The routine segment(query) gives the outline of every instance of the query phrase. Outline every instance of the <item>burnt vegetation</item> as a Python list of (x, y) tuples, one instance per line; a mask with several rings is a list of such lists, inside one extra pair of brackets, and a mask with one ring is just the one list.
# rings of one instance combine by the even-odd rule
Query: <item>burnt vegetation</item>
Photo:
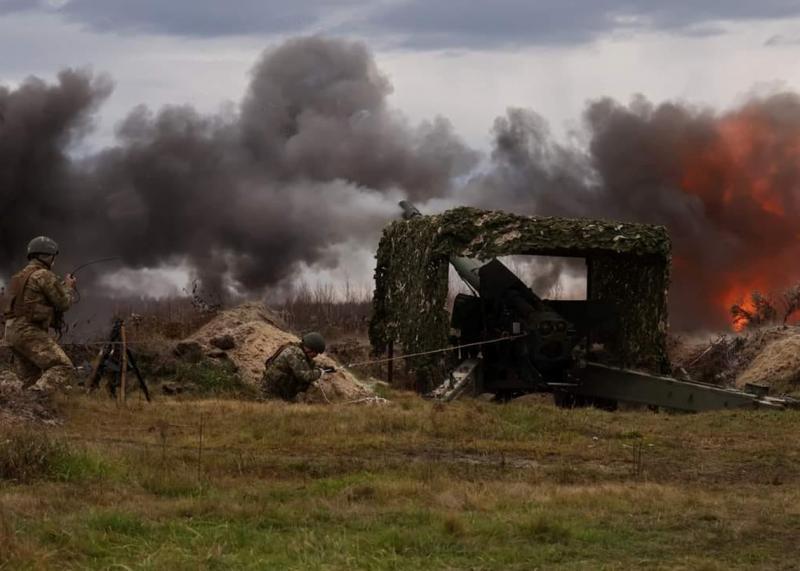
[(730, 309), (731, 320), (736, 330), (749, 329), (756, 329), (770, 325), (787, 325), (795, 317), (800, 309), (800, 282), (778, 294), (765, 294), (759, 291), (755, 291), (751, 293), (748, 300), (735, 304)]

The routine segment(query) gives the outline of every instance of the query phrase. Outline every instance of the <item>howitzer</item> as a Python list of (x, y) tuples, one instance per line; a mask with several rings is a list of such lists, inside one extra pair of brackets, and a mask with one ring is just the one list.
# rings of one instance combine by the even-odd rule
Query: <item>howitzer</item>
[[(597, 300), (563, 301), (543, 300), (497, 258), (486, 261), (451, 255), (449, 262), (473, 294), (458, 294), (454, 301), (451, 317), (452, 346), (461, 347), (461, 362), (431, 395), (446, 400), (455, 398), (472, 386), (476, 392), (490, 392), (502, 401), (524, 393), (551, 392), (557, 405), (568, 407), (590, 405), (612, 410), (621, 402), (638, 403), (655, 407), (691, 411), (746, 407), (779, 409), (800, 404), (795, 399), (765, 396), (762, 392), (749, 392), (655, 374), (602, 363), (593, 347), (592, 333), (605, 330), (619, 331), (614, 306)], [(400, 203), (405, 221), (423, 216), (412, 204), (405, 201)]]

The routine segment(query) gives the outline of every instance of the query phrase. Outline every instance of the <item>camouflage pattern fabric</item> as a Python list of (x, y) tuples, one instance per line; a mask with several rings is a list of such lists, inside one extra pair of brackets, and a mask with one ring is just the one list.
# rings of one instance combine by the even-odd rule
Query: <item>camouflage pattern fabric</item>
[(28, 268), (35, 267), (19, 300), (32, 309), (25, 316), (8, 318), (6, 322), (5, 339), (14, 356), (15, 372), (26, 388), (31, 387), (47, 390), (71, 384), (74, 379), (74, 367), (70, 359), (48, 332), (56, 312), (65, 312), (73, 304), (73, 291), (69, 288), (44, 264), (36, 259), (29, 263)]
[(46, 330), (51, 326), (54, 312), (65, 312), (72, 306), (74, 292), (70, 289), (41, 261), (33, 259), (21, 273), (31, 270), (33, 271), (21, 296), (21, 301), (23, 306), (31, 307), (33, 315), (29, 317), (30, 321), (40, 324)]
[(307, 390), (313, 382), (320, 378), (322, 372), (314, 366), (314, 362), (307, 357), (300, 344), (289, 344), (280, 351), (268, 364), (262, 377), (262, 392), (269, 398), (279, 398), (289, 401), (295, 399), (298, 394)]

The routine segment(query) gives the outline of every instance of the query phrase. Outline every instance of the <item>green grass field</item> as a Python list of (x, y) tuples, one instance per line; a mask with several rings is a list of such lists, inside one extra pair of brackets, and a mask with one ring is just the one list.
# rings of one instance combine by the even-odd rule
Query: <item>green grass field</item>
[(289, 405), (218, 400), (131, 402), (124, 410), (102, 397), (72, 396), (60, 403), (66, 421), (59, 427), (29, 431), (0, 429), (0, 569), (606, 569), (800, 569), (800, 412), (728, 412), (687, 415), (557, 409), (543, 401), (500, 406), (471, 400), (443, 407), (400, 392), (387, 407)]

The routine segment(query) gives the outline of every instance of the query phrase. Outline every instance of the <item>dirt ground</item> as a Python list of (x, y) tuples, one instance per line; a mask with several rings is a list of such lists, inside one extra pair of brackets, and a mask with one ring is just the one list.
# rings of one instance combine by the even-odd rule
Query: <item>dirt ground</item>
[(37, 423), (54, 424), (58, 422), (58, 416), (51, 400), (43, 395), (38, 393), (22, 389), (22, 385), (14, 374), (9, 370), (0, 368), (0, 427), (28, 423)]

